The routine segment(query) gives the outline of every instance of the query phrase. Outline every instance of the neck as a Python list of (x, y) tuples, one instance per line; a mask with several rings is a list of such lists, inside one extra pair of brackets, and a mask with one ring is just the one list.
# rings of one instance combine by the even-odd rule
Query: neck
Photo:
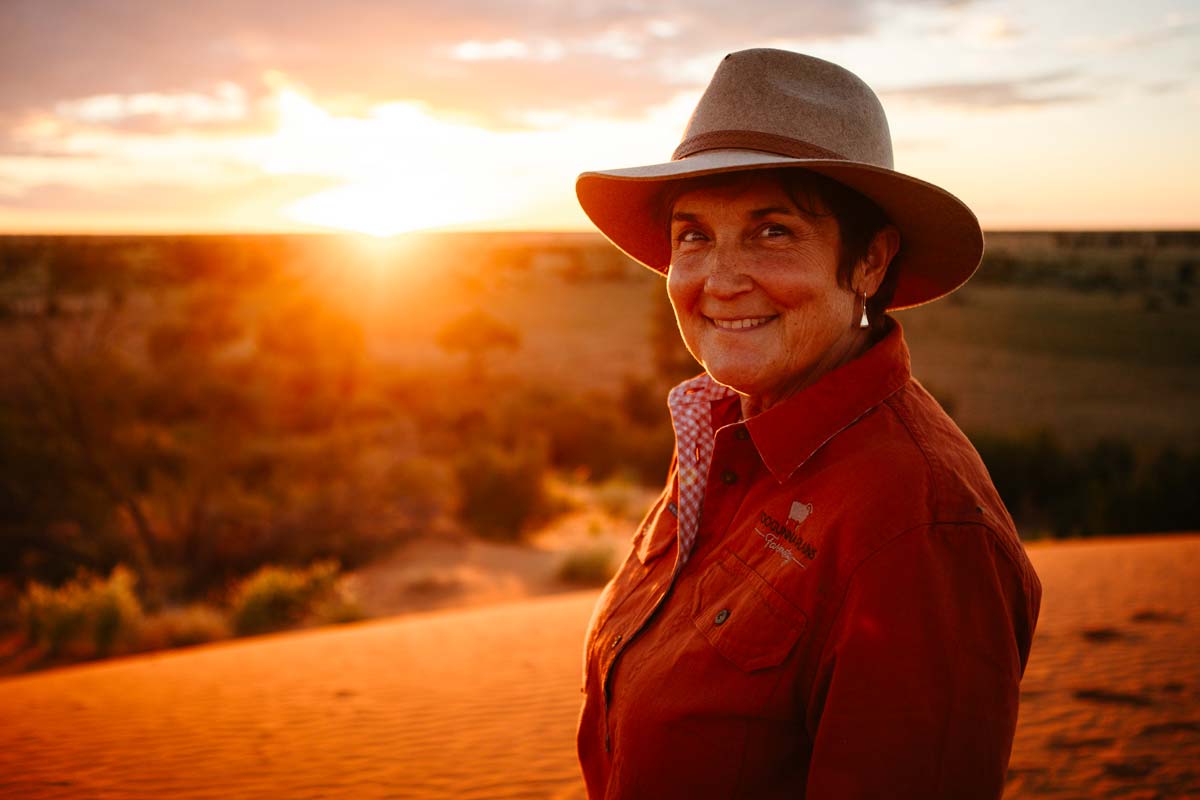
[(868, 329), (856, 329), (851, 330), (828, 350), (820, 362), (774, 391), (757, 395), (741, 395), (740, 401), (743, 420), (754, 416), (787, 399), (819, 381), (823, 376), (861, 356), (873, 343), (872, 331)]

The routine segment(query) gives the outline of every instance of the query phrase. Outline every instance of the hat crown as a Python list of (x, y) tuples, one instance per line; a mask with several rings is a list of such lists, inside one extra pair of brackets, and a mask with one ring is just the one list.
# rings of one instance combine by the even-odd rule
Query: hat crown
[(678, 152), (694, 153), (707, 148), (703, 143), (729, 141), (726, 132), (744, 131), (767, 135), (751, 148), (781, 153), (769, 143), (780, 138), (815, 147), (846, 160), (893, 170), (893, 153), (889, 127), (880, 100), (865, 82), (849, 71), (833, 63), (801, 54), (766, 47), (730, 53), (721, 63), (691, 117)]

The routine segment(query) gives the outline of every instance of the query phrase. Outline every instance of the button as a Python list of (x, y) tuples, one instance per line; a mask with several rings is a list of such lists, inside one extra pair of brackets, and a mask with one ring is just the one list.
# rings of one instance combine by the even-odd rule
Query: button
[(622, 640), (622, 634), (617, 634), (613, 639), (611, 645), (611, 649), (615, 650), (618, 646)]
[(736, 428), (734, 435), (736, 439), (743, 441), (749, 440), (750, 436), (749, 431), (744, 426)]
[(728, 485), (732, 485), (738, 481), (738, 477), (737, 473), (731, 470), (725, 470), (721, 476), (723, 482)]
[(730, 613), (728, 609), (722, 608), (716, 615), (714, 619), (714, 624), (718, 626), (724, 624), (728, 620)]

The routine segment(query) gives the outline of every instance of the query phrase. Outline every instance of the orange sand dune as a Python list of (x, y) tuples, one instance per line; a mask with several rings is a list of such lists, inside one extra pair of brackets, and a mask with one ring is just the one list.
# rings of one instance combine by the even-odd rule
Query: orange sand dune
[[(579, 643), (595, 594), (591, 591), (505, 605), (392, 619), (345, 628), (290, 634), (0, 680), (0, 797), (105, 797), (232, 798), (236, 797), (561, 798), (581, 796), (573, 750), (573, 730), (579, 695)], [(1200, 536), (1034, 546), (1030, 553), (1046, 585), (1042, 618), (1027, 678), (1007, 797), (1200, 797), (1200, 630)]]

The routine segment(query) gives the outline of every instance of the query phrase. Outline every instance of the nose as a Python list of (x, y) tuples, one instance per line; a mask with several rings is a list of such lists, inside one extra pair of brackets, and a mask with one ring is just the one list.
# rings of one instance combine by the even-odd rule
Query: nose
[(705, 292), (711, 296), (722, 299), (731, 298), (751, 290), (754, 282), (745, 268), (745, 264), (737, 247), (727, 245), (714, 247), (708, 256), (707, 272), (704, 285)]

